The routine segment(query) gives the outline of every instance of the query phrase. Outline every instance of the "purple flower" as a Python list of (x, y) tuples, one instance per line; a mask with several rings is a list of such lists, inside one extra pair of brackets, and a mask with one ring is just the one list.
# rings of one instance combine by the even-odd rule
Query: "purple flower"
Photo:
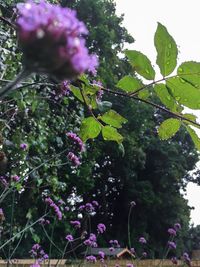
[(60, 80), (68, 79), (72, 79), (81, 74), (88, 71), (94, 74), (96, 73), (96, 69), (98, 62), (96, 55), (90, 55), (85, 45), (85, 40), (82, 36), (88, 34), (86, 27), (83, 22), (79, 21), (76, 16), (76, 12), (68, 8), (63, 8), (58, 5), (51, 4), (43, 0), (41, 0), (36, 3), (30, 0), (25, 3), (21, 3), (17, 5), (18, 16), (16, 21), (18, 40), (24, 54), (25, 62), (28, 68), (36, 72), (51, 74)]
[(86, 203), (85, 206), (85, 210), (88, 212), (93, 212), (95, 210), (94, 206), (90, 203)]
[(14, 176), (11, 176), (11, 178), (14, 182), (18, 182), (20, 179), (20, 177), (16, 175), (12, 175)]
[(100, 257), (100, 258), (104, 259), (105, 257), (105, 253), (103, 251), (99, 251), (98, 253)]
[(52, 207), (55, 213), (57, 218), (59, 219), (57, 220), (61, 220), (62, 218), (62, 211), (61, 213), (60, 209), (54, 202), (50, 197), (49, 197), (45, 199), (45, 203), (51, 207)]
[(181, 227), (180, 223), (175, 223), (174, 225), (174, 229), (177, 231), (181, 229)]
[(69, 152), (67, 156), (67, 158), (71, 161), (74, 166), (79, 166), (81, 163), (79, 159), (74, 153), (70, 152)]
[(119, 247), (119, 243), (118, 240), (113, 240), (113, 245), (117, 247)]
[(81, 223), (78, 221), (70, 221), (70, 224), (76, 228), (80, 228), (81, 227)]
[(25, 151), (26, 149), (27, 151), (28, 145), (26, 143), (22, 143), (21, 145), (20, 143), (20, 148)]
[(69, 235), (66, 236), (65, 239), (70, 242), (74, 240), (73, 236), (69, 234)]
[(84, 244), (91, 247), (97, 247), (97, 242), (96, 244), (97, 239), (95, 234), (91, 233), (89, 237), (89, 238), (84, 241)]
[(172, 228), (169, 228), (168, 231), (169, 234), (173, 236), (176, 236), (176, 230)]
[(106, 231), (106, 226), (104, 224), (100, 223), (97, 225), (97, 229), (98, 233), (102, 234), (103, 233)]
[(72, 132), (69, 132), (66, 134), (68, 138), (72, 140), (72, 141), (78, 148), (81, 152), (84, 151), (85, 148), (83, 142), (76, 134)]
[(170, 249), (176, 249), (176, 243), (172, 241), (168, 241), (168, 243), (167, 244)]
[(145, 238), (144, 237), (140, 237), (139, 239), (139, 243), (144, 244), (148, 243), (147, 242)]
[(114, 252), (115, 250), (115, 248), (114, 247), (110, 247), (109, 250), (110, 252)]
[(145, 259), (147, 256), (147, 252), (143, 252), (142, 255)]
[(0, 176), (0, 180), (1, 184), (5, 187), (8, 187), (9, 184), (8, 183), (5, 176)]
[(94, 200), (93, 202), (92, 200), (92, 204), (97, 207), (99, 206), (98, 202)]
[(71, 92), (70, 87), (70, 82), (66, 80), (64, 80), (60, 85), (60, 95), (63, 96), (68, 96), (70, 93)]
[(87, 256), (86, 259), (89, 263), (90, 262), (95, 263), (97, 261), (95, 256), (91, 255), (89, 256)]
[(81, 205), (79, 208), (79, 210), (84, 210), (85, 209), (85, 205)]
[(128, 263), (127, 262), (126, 267), (134, 267), (134, 265), (130, 263)]
[(191, 260), (188, 254), (189, 253), (184, 252), (183, 255), (183, 260), (187, 263), (185, 264), (189, 264)]
[(178, 264), (178, 261), (176, 257), (172, 257), (171, 260), (172, 263), (176, 265)]

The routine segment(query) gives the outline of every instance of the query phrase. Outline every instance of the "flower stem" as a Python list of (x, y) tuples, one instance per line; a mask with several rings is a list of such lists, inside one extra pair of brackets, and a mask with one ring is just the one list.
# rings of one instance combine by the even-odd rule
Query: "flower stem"
[(22, 69), (22, 70), (13, 81), (9, 83), (4, 87), (0, 90), (0, 99), (4, 98), (9, 92), (10, 94), (10, 91), (14, 90), (17, 84), (22, 80), (30, 75), (31, 73), (30, 71), (26, 69)]

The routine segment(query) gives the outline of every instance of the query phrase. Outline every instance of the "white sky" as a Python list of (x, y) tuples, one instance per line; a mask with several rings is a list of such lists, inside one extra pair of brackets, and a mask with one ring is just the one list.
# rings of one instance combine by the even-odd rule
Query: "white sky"
[[(179, 57), (179, 63), (191, 60), (200, 61), (200, 0), (146, 0), (115, 0), (117, 7), (117, 14), (124, 14), (124, 25), (128, 30), (130, 34), (134, 37), (135, 41), (129, 48), (140, 51), (147, 55), (153, 64), (155, 65), (156, 59), (156, 55), (153, 40), (158, 21), (167, 27), (168, 31), (174, 38), (180, 50)], [(191, 222), (195, 225), (200, 224), (200, 186), (190, 183), (187, 188), (187, 197), (189, 201), (189, 205), (195, 207), (195, 209), (191, 211)]]

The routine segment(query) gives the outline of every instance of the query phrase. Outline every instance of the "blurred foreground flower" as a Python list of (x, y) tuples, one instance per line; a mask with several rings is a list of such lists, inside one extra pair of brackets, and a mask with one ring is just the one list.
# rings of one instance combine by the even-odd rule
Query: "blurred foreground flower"
[(59, 80), (72, 79), (81, 74), (87, 71), (95, 74), (98, 63), (96, 55), (90, 55), (85, 45), (85, 40), (82, 36), (88, 34), (85, 24), (77, 19), (76, 12), (68, 8), (63, 8), (58, 5), (51, 4), (43, 0), (36, 2), (30, 0), (25, 3), (21, 3), (17, 4), (17, 12), (18, 16), (16, 21), (18, 40), (24, 55), (25, 63), (26, 68), (34, 72), (46, 73), (51, 75)]

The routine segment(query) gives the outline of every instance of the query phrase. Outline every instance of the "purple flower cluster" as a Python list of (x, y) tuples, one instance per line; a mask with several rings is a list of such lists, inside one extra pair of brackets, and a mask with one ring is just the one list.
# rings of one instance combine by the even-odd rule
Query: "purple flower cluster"
[(14, 182), (18, 182), (20, 179), (20, 177), (16, 175), (12, 175), (11, 178)]
[(170, 228), (169, 227), (168, 232), (171, 236), (176, 236), (176, 230), (172, 228)]
[(177, 231), (181, 229), (181, 227), (180, 223), (175, 223), (174, 225), (174, 229)]
[(185, 263), (189, 266), (191, 265), (191, 260), (188, 254), (189, 253), (184, 252), (186, 253), (183, 253), (183, 259)]
[(79, 208), (80, 211), (84, 211), (88, 213), (91, 213), (95, 211), (96, 207), (100, 206), (99, 205), (97, 201), (92, 201), (90, 204), (89, 202), (84, 205), (81, 205)]
[(0, 183), (4, 186), (2, 187), (6, 187), (4, 188), (8, 187), (9, 184), (6, 177), (4, 176), (0, 176)]
[(81, 227), (81, 223), (78, 221), (70, 221), (70, 223), (73, 227), (74, 225), (74, 229), (75, 227), (76, 229)]
[(176, 243), (172, 241), (168, 241), (168, 243), (167, 244), (169, 249), (176, 249)]
[(37, 258), (37, 264), (39, 261), (39, 263), (47, 259), (48, 259), (48, 255), (47, 255), (39, 244), (34, 244), (32, 247), (32, 248), (29, 253), (30, 253), (31, 257), (35, 258), (36, 260)]
[(51, 4), (43, 0), (41, 0), (36, 3), (34, 1), (30, 0), (25, 3), (21, 3), (17, 5), (17, 10), (18, 14), (16, 22), (19, 43), (23, 51), (27, 67), (36, 72), (48, 73), (53, 75), (60, 80), (68, 79), (72, 79), (82, 73), (88, 71), (94, 74), (96, 73), (96, 69), (98, 62), (96, 55), (90, 55), (85, 45), (85, 40), (82, 36), (88, 34), (87, 29), (83, 22), (82, 22), (77, 19), (76, 12), (68, 8), (63, 8), (58, 5)]
[(70, 234), (68, 234), (65, 238), (67, 241), (72, 242), (74, 239), (72, 235)]
[(120, 246), (118, 240), (110, 240), (109, 243), (112, 247), (116, 247), (119, 248)]
[(25, 143), (21, 143), (20, 146), (21, 149), (25, 151), (26, 149), (27, 151), (28, 145)]
[(64, 80), (60, 85), (60, 95), (63, 96), (68, 96), (69, 95), (71, 90), (70, 89), (70, 82), (66, 80)]
[(95, 234), (91, 233), (88, 239), (85, 240), (84, 243), (86, 246), (95, 247), (97, 247), (97, 239)]
[(104, 224), (100, 223), (97, 225), (97, 232), (100, 234), (104, 233), (106, 230), (106, 226)]
[(144, 237), (140, 237), (139, 239), (139, 243), (144, 244), (148, 243), (147, 242), (145, 238)]
[(99, 251), (98, 254), (101, 259), (104, 259), (105, 257), (105, 253), (103, 251)]
[(143, 252), (142, 255), (145, 259), (147, 256), (147, 252)]
[(62, 211), (61, 213), (60, 209), (50, 197), (49, 197), (45, 199), (45, 203), (51, 207), (52, 207), (55, 213), (57, 218), (59, 219), (57, 220), (61, 220), (62, 218)]
[(73, 152), (69, 152), (67, 156), (67, 158), (71, 161), (74, 166), (79, 166), (81, 163), (79, 157), (76, 156)]
[(69, 132), (66, 134), (68, 138), (72, 141), (73, 147), (72, 147), (73, 152), (71, 152), (69, 152), (67, 156), (70, 161), (71, 161), (74, 166), (79, 166), (81, 164), (80, 159), (78, 156), (73, 153), (75, 150), (77, 153), (77, 149), (79, 153), (83, 152), (85, 148), (83, 142), (76, 134), (72, 132)]
[(91, 255), (90, 256), (86, 256), (86, 260), (89, 262), (94, 263), (96, 263), (97, 260), (95, 256)]
[(80, 152), (83, 152), (84, 150), (84, 146), (83, 142), (76, 134), (72, 132), (69, 132), (66, 134), (67, 136), (73, 143)]
[(134, 267), (134, 265), (130, 263), (128, 263), (127, 262), (126, 267)]

